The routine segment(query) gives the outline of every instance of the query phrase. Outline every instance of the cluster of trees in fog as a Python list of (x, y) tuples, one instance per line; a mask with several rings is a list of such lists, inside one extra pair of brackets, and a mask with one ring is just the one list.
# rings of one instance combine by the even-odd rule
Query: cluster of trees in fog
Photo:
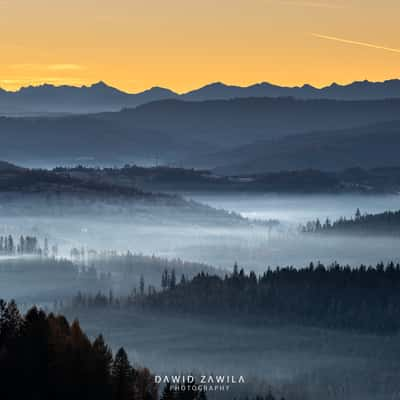
[(33, 236), (25, 236), (21, 235), (18, 239), (11, 235), (2, 235), (0, 238), (0, 255), (38, 255), (47, 257), (51, 254), (54, 258), (58, 253), (57, 245), (53, 245), (50, 251), (49, 244), (47, 237), (44, 240), (43, 247), (40, 247), (37, 237)]
[[(85, 294), (88, 304), (102, 304), (101, 297), (95, 294), (99, 291), (106, 293), (113, 291), (119, 295), (130, 295), (134, 296), (152, 293), (160, 287), (165, 288), (167, 282), (161, 282), (160, 276), (169, 270), (174, 276), (171, 281), (180, 280), (184, 273), (189, 279), (202, 271), (215, 274), (217, 270), (203, 263), (188, 262), (178, 259), (167, 259), (128, 252), (122, 254), (115, 251), (96, 251), (82, 247), (71, 249), (70, 254), (71, 260), (59, 257), (43, 257), (48, 253), (37, 245), (38, 240), (25, 235), (21, 241), (24, 245), (24, 251), (20, 252), (20, 244), (16, 245), (13, 238), (6, 236), (7, 244), (5, 248), (14, 250), (1, 253), (11, 255), (33, 254), (38, 256), (29, 258), (17, 257), (4, 258), (0, 265), (0, 292), (6, 298), (30, 299), (35, 302), (48, 301), (52, 302), (55, 300), (60, 304), (80, 291)], [(54, 246), (55, 250), (51, 252), (53, 256), (58, 248)], [(32, 254), (27, 249), (34, 249)], [(48, 246), (46, 239), (44, 249)]]
[(300, 228), (303, 233), (369, 233), (392, 234), (400, 234), (400, 211), (388, 211), (377, 214), (364, 214), (363, 216), (358, 208), (353, 218), (348, 218), (342, 217), (337, 220), (333, 221), (327, 218), (323, 223), (318, 219), (314, 221), (310, 221), (305, 225), (301, 226)]
[(115, 251), (102, 251), (98, 252), (91, 250), (86, 251), (77, 249), (73, 250), (73, 259), (77, 262), (84, 260), (90, 265), (94, 265), (99, 272), (112, 272), (113, 278), (117, 281), (120, 291), (125, 292), (130, 292), (135, 289), (139, 292), (144, 291), (148, 291), (148, 286), (157, 287), (164, 287), (165, 282), (160, 282), (160, 277), (167, 271), (175, 273), (176, 279), (180, 279), (183, 274), (187, 277), (193, 277), (202, 271), (210, 273), (216, 273), (216, 269), (203, 263), (185, 261), (179, 258), (173, 259), (169, 259), (153, 256), (148, 256), (141, 254), (136, 254), (129, 251), (125, 253), (119, 253)]
[[(86, 293), (79, 291), (77, 295), (74, 296), (71, 302), (72, 308), (77, 308), (86, 307), (90, 308), (95, 307), (107, 307), (105, 306), (115, 307), (137, 304), (146, 298), (146, 296), (150, 296), (158, 292), (155, 286), (151, 284), (147, 284), (143, 275), (141, 275), (139, 281), (139, 287), (133, 287), (129, 295), (125, 296), (116, 296), (111, 289), (107, 294), (100, 291), (96, 293)], [(161, 283), (161, 290), (165, 290), (174, 289), (178, 283), (177, 280), (175, 269), (169, 270), (167, 268), (162, 272)], [(185, 274), (181, 274), (179, 284), (185, 284), (187, 280)], [(63, 308), (67, 305), (61, 301), (55, 303), (55, 306)]]
[(168, 282), (164, 289), (159, 291), (151, 290), (143, 296), (143, 293), (117, 299), (104, 296), (97, 301), (88, 302), (85, 296), (75, 297), (74, 306), (86, 306), (95, 305), (99, 306), (112, 305), (140, 306), (165, 312), (213, 315), (229, 318), (235, 317), (248, 318), (270, 322), (292, 323), (330, 328), (389, 334), (400, 330), (400, 265), (392, 262), (386, 265), (380, 263), (373, 267), (362, 265), (356, 268), (334, 264), (327, 266), (320, 263), (300, 269), (290, 267), (270, 269), (258, 276), (253, 272), (246, 273), (235, 265), (233, 273), (222, 277), (201, 272), (192, 279), (181, 278), (180, 282), (174, 282), (172, 273), (162, 277), (162, 282)]
[(0, 266), (0, 293), (5, 298), (18, 298), (19, 300), (39, 302), (43, 301), (50, 302), (54, 300), (60, 301), (73, 296), (80, 290), (84, 290), (91, 293), (100, 290), (106, 290), (110, 288), (112, 284), (111, 275), (104, 272), (98, 272), (94, 266), (79, 266), (66, 259), (46, 257), (35, 257), (29, 258), (13, 257), (1, 261)]

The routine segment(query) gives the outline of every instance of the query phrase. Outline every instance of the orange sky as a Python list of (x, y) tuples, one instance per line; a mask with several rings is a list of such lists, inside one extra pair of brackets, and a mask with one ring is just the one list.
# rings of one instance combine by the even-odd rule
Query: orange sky
[(321, 87), (334, 81), (341, 83), (366, 79), (377, 81), (400, 77), (400, 0), (138, 0), (0, 0), (0, 87), (14, 90), (22, 86), (45, 83), (81, 85), (103, 80), (126, 91), (135, 92), (157, 85), (183, 92), (214, 81), (243, 85), (264, 81), (287, 85), (297, 85), (307, 82)]

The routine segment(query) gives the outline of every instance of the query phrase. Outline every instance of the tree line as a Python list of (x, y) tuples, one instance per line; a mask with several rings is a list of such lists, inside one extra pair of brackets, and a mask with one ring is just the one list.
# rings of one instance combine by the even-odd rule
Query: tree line
[(164, 311), (224, 316), (230, 318), (234, 316), (256, 318), (271, 322), (276, 321), (339, 329), (343, 329), (381, 333), (394, 333), (400, 329), (400, 265), (392, 262), (385, 265), (379, 262), (375, 267), (362, 265), (357, 268), (342, 266), (336, 263), (326, 266), (320, 263), (312, 263), (307, 267), (299, 269), (292, 267), (269, 269), (259, 276), (253, 272), (246, 273), (235, 264), (233, 272), (223, 277), (202, 273), (189, 280), (184, 280), (170, 286), (165, 290), (151, 293), (139, 299), (142, 305)]
[(58, 252), (57, 245), (53, 245), (50, 250), (48, 239), (45, 237), (42, 248), (39, 244), (39, 239), (35, 236), (21, 235), (18, 239), (11, 235), (2, 235), (0, 238), (0, 255), (38, 255), (47, 257), (51, 255), (53, 257), (57, 256)]
[[(79, 291), (72, 299), (69, 304), (61, 301), (54, 302), (62, 308), (70, 306), (73, 308), (78, 308), (117, 307), (123, 307), (129, 305), (135, 305), (146, 302), (147, 297), (157, 293), (157, 288), (153, 285), (147, 284), (143, 275), (140, 275), (139, 287), (133, 287), (130, 293), (125, 296), (116, 296), (111, 288), (107, 294), (99, 290), (95, 293), (86, 293)], [(174, 268), (171, 269), (165, 268), (162, 273), (160, 287), (163, 291), (175, 288), (177, 284), (185, 284), (188, 279), (185, 274), (181, 274), (179, 282)]]
[(215, 268), (202, 263), (184, 261), (178, 258), (174, 259), (161, 258), (153, 255), (149, 256), (128, 251), (125, 253), (119, 253), (115, 251), (100, 251), (88, 250), (83, 254), (81, 251), (81, 256), (72, 258), (76, 263), (80, 264), (85, 263), (89, 265), (95, 265), (98, 272), (109, 273), (107, 272), (112, 271), (114, 281), (118, 282), (119, 291), (126, 294), (136, 290), (137, 293), (147, 292), (155, 287), (164, 286), (160, 281), (160, 275), (164, 274), (166, 270), (174, 272), (178, 281), (184, 273), (188, 277), (193, 277), (202, 271), (210, 273), (216, 273)]
[(361, 214), (360, 209), (358, 209), (353, 217), (349, 218), (342, 217), (332, 222), (329, 218), (322, 222), (318, 219), (308, 222), (300, 227), (301, 232), (306, 233), (369, 233), (392, 234), (400, 234), (400, 211), (388, 211), (376, 214)]
[(303, 268), (286, 267), (273, 269), (269, 268), (259, 276), (253, 271), (246, 273), (235, 264), (233, 272), (223, 277), (201, 272), (190, 280), (183, 275), (177, 280), (174, 270), (165, 270), (161, 277), (161, 289), (157, 290), (151, 286), (145, 292), (143, 283), (141, 290), (133, 290), (130, 295), (116, 297), (110, 291), (107, 295), (99, 292), (95, 295), (80, 293), (74, 297), (71, 304), (72, 308), (91, 307), (141, 307), (164, 312), (196, 314), (230, 318), (234, 317), (260, 320), (269, 323), (289, 323), (327, 328), (351, 330), (384, 334), (392, 334), (400, 330), (400, 264), (391, 262), (387, 264), (379, 263), (374, 266), (361, 265), (355, 268), (348, 265), (342, 266), (336, 263), (326, 266), (321, 263), (312, 263)]

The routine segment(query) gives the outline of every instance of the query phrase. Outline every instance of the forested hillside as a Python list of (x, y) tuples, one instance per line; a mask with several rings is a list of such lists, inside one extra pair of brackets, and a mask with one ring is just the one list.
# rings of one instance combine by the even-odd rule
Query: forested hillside
[(353, 218), (346, 218), (342, 217), (337, 220), (331, 221), (327, 219), (321, 222), (319, 219), (312, 221), (301, 227), (301, 231), (305, 233), (338, 234), (380, 235), (400, 235), (400, 211), (388, 211), (377, 214), (362, 214), (358, 208)]
[(307, 268), (297, 269), (291, 267), (270, 269), (258, 277), (254, 272), (246, 273), (235, 266), (233, 273), (223, 278), (202, 273), (191, 280), (169, 285), (164, 291), (153, 293), (139, 300), (140, 304), (166, 312), (177, 312), (222, 318), (239, 318), (266, 323), (302, 324), (329, 328), (382, 333), (394, 333), (400, 329), (400, 265), (392, 263), (387, 265), (379, 264), (374, 267), (362, 265), (357, 268), (335, 264), (328, 266), (311, 263)]

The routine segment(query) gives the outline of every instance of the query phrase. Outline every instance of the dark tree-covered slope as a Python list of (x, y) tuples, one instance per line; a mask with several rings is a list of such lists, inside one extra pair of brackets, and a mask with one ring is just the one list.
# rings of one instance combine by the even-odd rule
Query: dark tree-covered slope
[(301, 231), (305, 233), (338, 234), (378, 235), (400, 235), (400, 211), (388, 211), (376, 214), (362, 214), (358, 208), (355, 215), (353, 218), (344, 218), (344, 217), (334, 221), (326, 220), (321, 222), (320, 220), (311, 221), (301, 227)]
[(77, 320), (71, 324), (61, 315), (47, 314), (36, 308), (30, 309), (25, 315), (21, 315), (14, 301), (7, 303), (0, 299), (0, 398), (5, 400), (42, 399), (66, 399), (126, 400), (134, 398), (140, 400), (158, 399), (158, 388), (150, 371), (145, 368), (133, 368), (123, 348), (117, 351), (115, 356), (100, 334), (95, 340), (90, 340), (82, 330)]
[(220, 318), (241, 318), (266, 323), (304, 324), (328, 328), (345, 329), (372, 332), (387, 333), (397, 332), (400, 328), (400, 265), (391, 263), (386, 266), (379, 264), (375, 267), (361, 266), (357, 268), (335, 264), (327, 267), (321, 264), (315, 265), (311, 263), (309, 267), (301, 269), (286, 268), (269, 269), (259, 277), (253, 272), (246, 274), (235, 266), (233, 274), (222, 277), (202, 273), (191, 280), (172, 285), (162, 292), (154, 293), (139, 301), (145, 305), (166, 312), (175, 312), (213, 316)]

